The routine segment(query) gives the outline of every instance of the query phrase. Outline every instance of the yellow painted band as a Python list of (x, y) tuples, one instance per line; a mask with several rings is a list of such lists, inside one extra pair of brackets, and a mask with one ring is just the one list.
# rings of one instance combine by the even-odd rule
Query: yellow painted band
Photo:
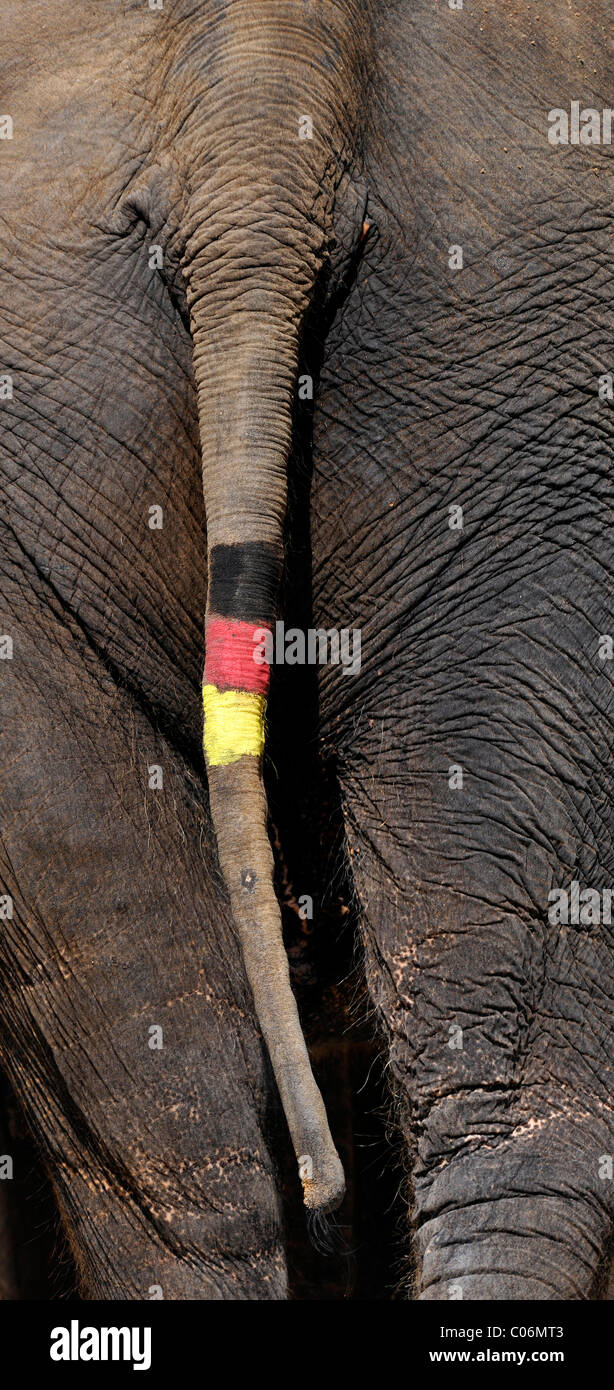
[(243, 755), (261, 756), (264, 748), (264, 717), (266, 698), (261, 694), (232, 690), (220, 691), (215, 685), (203, 685), (204, 731), (204, 748), (207, 764), (211, 766), (223, 766), (238, 760)]

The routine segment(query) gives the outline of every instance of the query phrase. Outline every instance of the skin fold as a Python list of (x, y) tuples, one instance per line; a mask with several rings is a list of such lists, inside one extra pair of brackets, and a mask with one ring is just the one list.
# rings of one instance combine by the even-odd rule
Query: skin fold
[[(208, 575), (219, 548), (244, 549), (248, 594), (258, 589), (262, 553), (293, 565), (293, 523), (284, 530), (299, 370), (315, 375), (310, 561), (314, 625), (361, 630), (362, 667), (350, 678), (332, 664), (319, 671), (319, 753), (336, 771), (371, 997), (388, 1047), (393, 1096), (413, 1177), (407, 1236), (419, 1299), (592, 1299), (604, 1297), (612, 1236), (612, 1183), (603, 1177), (603, 1157), (614, 1153), (611, 928), (550, 925), (547, 893), (576, 879), (596, 890), (612, 885), (610, 770), (612, 667), (598, 652), (611, 620), (611, 406), (598, 398), (598, 376), (611, 369), (609, 149), (549, 145), (546, 113), (578, 96), (597, 109), (609, 103), (605, 0), (538, 16), (528, 0), (454, 12), (441, 1), (175, 0), (158, 13), (141, 3), (1, 3), (3, 108), (13, 116), (13, 140), (1, 142), (0, 372), (13, 376), (13, 398), (0, 400), (0, 630), (13, 638), (13, 659), (1, 662), (0, 890), (14, 901), (0, 932), (0, 1058), (45, 1156), (87, 1298), (284, 1299), (288, 1285), (274, 1151), (271, 1062), (312, 1210), (338, 1203), (344, 1180), (296, 1015), (281, 938), (260, 761), (253, 753), (203, 767), (200, 693), (205, 625), (225, 618)], [(450, 506), (463, 507), (463, 529), (450, 528)], [(461, 245), (464, 269), (450, 268), (450, 247)], [(298, 135), (304, 114), (313, 120), (313, 139)], [(162, 530), (148, 525), (153, 507), (163, 507)]]

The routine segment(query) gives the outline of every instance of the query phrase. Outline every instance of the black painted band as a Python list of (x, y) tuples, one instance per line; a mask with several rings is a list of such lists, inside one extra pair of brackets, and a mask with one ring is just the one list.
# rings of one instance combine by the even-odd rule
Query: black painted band
[(209, 587), (209, 611), (218, 615), (254, 623), (272, 624), (275, 614), (277, 594), (281, 575), (281, 558), (271, 546), (263, 542), (246, 542), (242, 544), (214, 546), (210, 556)]

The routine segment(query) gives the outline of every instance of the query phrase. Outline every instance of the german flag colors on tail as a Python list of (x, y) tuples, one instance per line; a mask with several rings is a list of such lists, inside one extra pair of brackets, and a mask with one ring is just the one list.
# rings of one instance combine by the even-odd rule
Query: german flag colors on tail
[(206, 626), (206, 655), (203, 688), (204, 727), (204, 750), (208, 766), (224, 766), (244, 756), (262, 757), (264, 745), (264, 722), (270, 671), (267, 663), (258, 658), (263, 648), (263, 636), (271, 629), (281, 566), (278, 556), (265, 544), (248, 543), (241, 545), (217, 546), (211, 551), (208, 611)]

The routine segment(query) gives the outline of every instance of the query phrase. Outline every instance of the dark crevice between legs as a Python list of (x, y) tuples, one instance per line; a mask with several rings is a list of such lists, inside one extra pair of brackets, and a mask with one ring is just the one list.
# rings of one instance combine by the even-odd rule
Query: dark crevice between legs
[(53, 1191), (38, 1149), (33, 1140), (18, 1103), (5, 1076), (0, 1072), (0, 1155), (12, 1157), (14, 1178), (0, 1182), (0, 1300), (41, 1301), (75, 1298), (76, 1273), (66, 1238), (62, 1230)]

